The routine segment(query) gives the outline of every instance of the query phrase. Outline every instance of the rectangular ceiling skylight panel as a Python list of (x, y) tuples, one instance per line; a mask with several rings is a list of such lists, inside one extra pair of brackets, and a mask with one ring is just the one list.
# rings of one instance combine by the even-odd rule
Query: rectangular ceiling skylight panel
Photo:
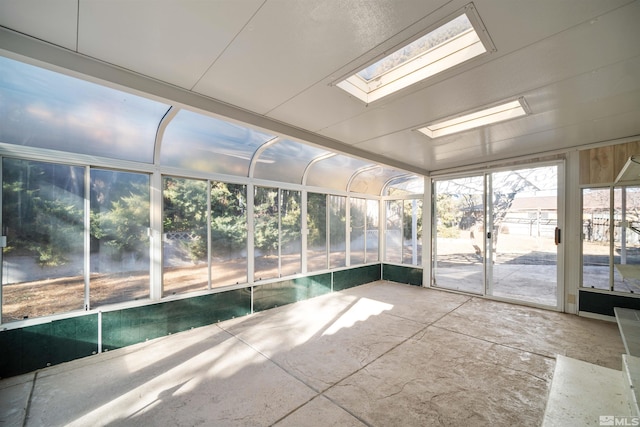
[(430, 50), (436, 49), (457, 36), (469, 31), (473, 31), (473, 27), (466, 14), (463, 14), (441, 26), (400, 49), (355, 74), (367, 82), (379, 77), (393, 69), (399, 67), (408, 62), (426, 53)]
[(493, 49), (491, 42), (476, 13), (474, 7), (470, 4), (457, 13), (454, 17), (426, 34), (340, 82), (336, 85), (367, 103), (372, 102), (420, 81), (441, 73)]
[(525, 99), (521, 98), (516, 100), (508, 102), (454, 118), (429, 125), (418, 130), (431, 138), (435, 138), (503, 121), (523, 116), (528, 114), (524, 100)]

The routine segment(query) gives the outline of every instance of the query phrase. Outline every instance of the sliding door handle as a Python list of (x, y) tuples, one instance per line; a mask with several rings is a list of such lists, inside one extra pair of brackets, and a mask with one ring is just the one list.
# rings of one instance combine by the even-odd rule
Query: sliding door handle
[(561, 229), (557, 227), (555, 229), (555, 245), (559, 245), (561, 242)]

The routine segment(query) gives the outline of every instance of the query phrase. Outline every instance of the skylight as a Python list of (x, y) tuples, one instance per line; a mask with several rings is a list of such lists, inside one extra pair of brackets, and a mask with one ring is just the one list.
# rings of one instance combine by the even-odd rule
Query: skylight
[(494, 49), (472, 4), (470, 4), (457, 13), (453, 18), (441, 25), (338, 83), (337, 86), (365, 102), (370, 103), (420, 81), (445, 71), (475, 57)]
[(523, 97), (519, 99), (494, 106), (477, 111), (454, 118), (429, 125), (418, 130), (431, 138), (435, 138), (491, 124), (523, 116), (529, 113)]

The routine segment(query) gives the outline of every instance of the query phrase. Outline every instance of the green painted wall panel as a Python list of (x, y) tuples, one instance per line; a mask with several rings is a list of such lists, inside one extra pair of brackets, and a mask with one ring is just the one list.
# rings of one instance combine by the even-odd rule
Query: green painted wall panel
[(91, 314), (82, 316), (58, 320), (13, 330), (0, 331), (0, 378), (16, 375), (90, 355), (97, 352), (98, 338), (98, 329), (97, 314)]
[(376, 264), (374, 265), (364, 266), (346, 270), (335, 271), (333, 274), (333, 290), (338, 291), (346, 289), (379, 280), (381, 279), (381, 264)]
[(53, 365), (97, 353), (98, 339), (98, 318), (97, 313), (73, 318), (57, 320), (51, 323), (51, 331), (49, 353), (50, 363)]
[[(102, 312), (102, 350), (110, 350), (138, 343), (147, 340), (249, 314), (251, 310), (251, 287), (235, 290), (119, 310)], [(0, 377), (3, 378), (29, 372), (51, 365), (91, 355), (97, 351), (98, 341), (98, 314), (94, 313), (11, 330), (0, 331)], [(260, 311), (277, 306), (319, 296), (331, 292), (333, 279), (333, 290), (338, 291), (381, 279), (380, 263), (361, 267), (288, 280), (272, 284), (255, 287), (254, 311)]]
[(254, 287), (254, 311), (257, 312), (311, 298), (331, 292), (331, 274), (327, 273), (318, 275), (282, 281)]
[(383, 264), (382, 271), (382, 279), (400, 283), (418, 286), (423, 286), (423, 269), (409, 266), (400, 266), (387, 264)]
[(144, 306), (103, 313), (103, 350), (115, 349), (190, 329), (249, 314), (251, 309), (251, 297), (250, 288), (242, 289), (165, 302)]
[(0, 332), (0, 378), (3, 378), (24, 373), (29, 371), (29, 369), (23, 370), (21, 366), (22, 357), (21, 338), (23, 333), (21, 328), (16, 330), (8, 330)]
[(638, 310), (640, 310), (640, 298), (633, 296), (616, 295), (599, 292), (593, 292), (581, 289), (579, 292), (579, 310), (583, 312), (587, 312), (610, 316), (615, 316), (614, 307), (628, 308)]

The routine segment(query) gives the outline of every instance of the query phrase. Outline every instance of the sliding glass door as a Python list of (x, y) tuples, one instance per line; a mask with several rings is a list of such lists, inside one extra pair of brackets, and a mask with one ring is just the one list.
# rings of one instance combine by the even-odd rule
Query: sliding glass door
[(484, 247), (485, 209), (484, 196), (485, 180), (483, 175), (478, 175), (448, 180), (436, 181), (434, 187), (434, 276), (433, 283), (437, 286), (450, 289), (480, 294), (484, 294), (484, 268), (483, 259)]
[(558, 204), (559, 172), (561, 164), (513, 169), (452, 179), (435, 180), (434, 185), (434, 252), (433, 285), (443, 288), (554, 307), (559, 306), (558, 250), (562, 242), (560, 230), (561, 209)]
[(487, 258), (492, 262), (487, 262), (487, 294), (499, 297), (555, 307), (558, 303), (558, 247), (561, 242), (558, 220), (558, 165), (548, 166), (498, 172), (487, 175), (492, 208), (488, 210), (491, 226), (491, 236), (487, 236)]

